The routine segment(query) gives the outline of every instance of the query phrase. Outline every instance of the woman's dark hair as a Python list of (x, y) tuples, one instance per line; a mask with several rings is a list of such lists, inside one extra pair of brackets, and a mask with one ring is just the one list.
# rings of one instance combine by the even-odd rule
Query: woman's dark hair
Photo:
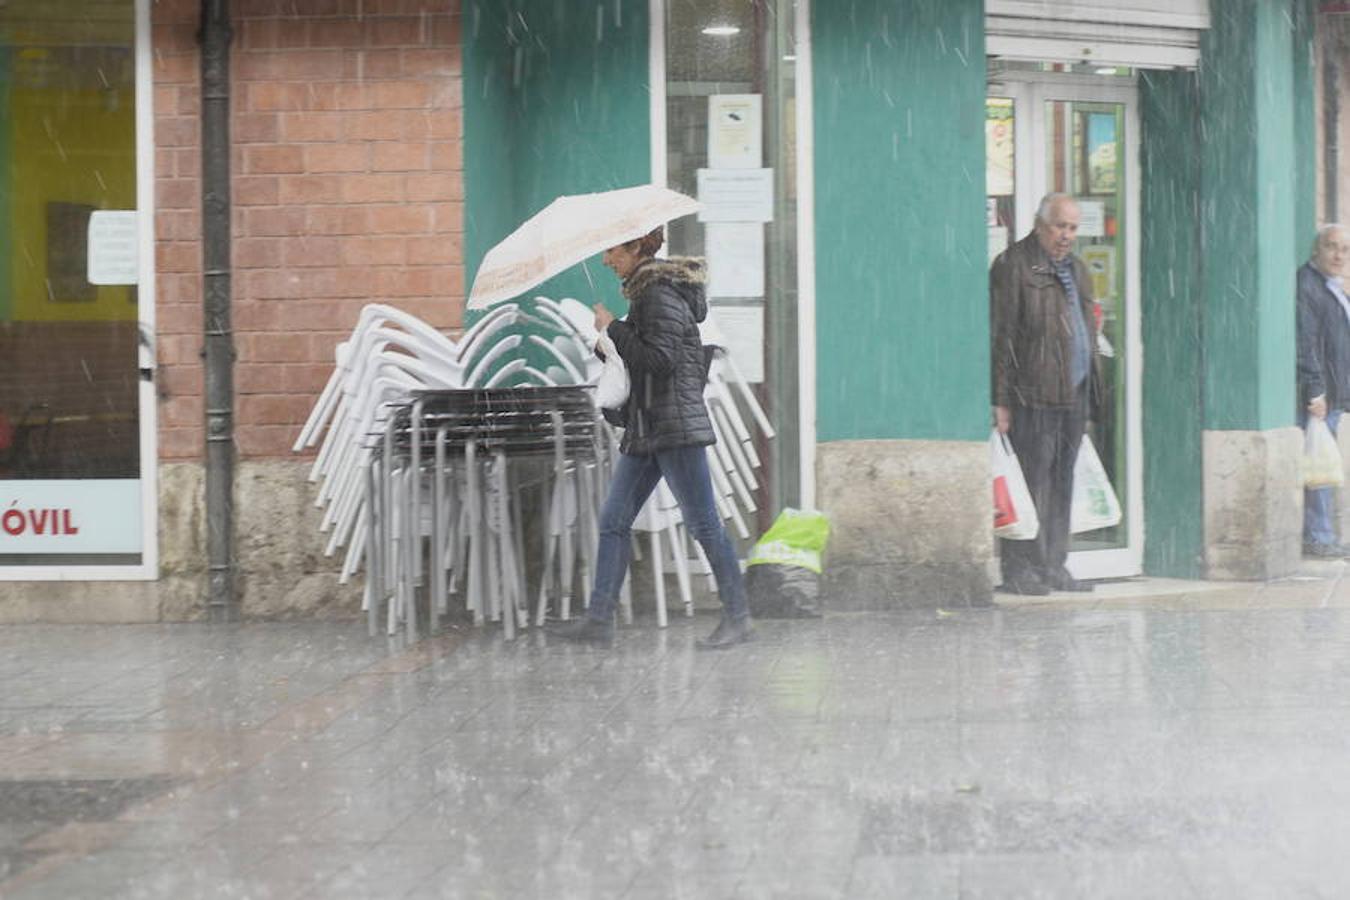
[(664, 226), (659, 226), (647, 234), (628, 242), (628, 246), (633, 248), (638, 255), (644, 258), (654, 257), (664, 244)]

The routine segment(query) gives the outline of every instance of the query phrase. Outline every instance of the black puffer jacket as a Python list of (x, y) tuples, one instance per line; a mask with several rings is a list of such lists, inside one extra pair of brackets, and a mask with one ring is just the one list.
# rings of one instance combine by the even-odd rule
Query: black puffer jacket
[(703, 396), (707, 375), (707, 360), (697, 326), (708, 314), (705, 296), (706, 268), (702, 259), (675, 257), (668, 259), (649, 259), (639, 264), (623, 283), (623, 293), (630, 303), (628, 318), (611, 323), (607, 330), (630, 374), (631, 392), (622, 416), (626, 425), (620, 450), (630, 455), (647, 455), (684, 446), (708, 446), (716, 441)]

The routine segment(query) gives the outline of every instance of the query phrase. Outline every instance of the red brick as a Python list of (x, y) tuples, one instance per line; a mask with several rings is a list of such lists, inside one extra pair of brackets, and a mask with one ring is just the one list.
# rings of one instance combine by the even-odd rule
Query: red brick
[(233, 203), (238, 206), (271, 206), (279, 203), (281, 179), (277, 176), (256, 176), (238, 175), (233, 180)]
[(178, 115), (196, 116), (200, 115), (200, 93), (199, 86), (195, 84), (177, 86), (177, 111)]
[(422, 137), (426, 135), (408, 135), (408, 115), (400, 111), (371, 111), (354, 113), (343, 118), (344, 136), (349, 140), (388, 140), (401, 137)]
[[(159, 403), (159, 420), (161, 425), (169, 427), (190, 425), (202, 423), (204, 417), (203, 400), (200, 395), (176, 396), (170, 395)], [(162, 381), (172, 370), (157, 374)]]
[(282, 424), (301, 423), (305, 421), (312, 405), (312, 399), (305, 396), (274, 394), (239, 395), (236, 405), (238, 424), (244, 426), (255, 424)]
[(155, 149), (155, 178), (174, 178), (177, 174), (177, 159), (175, 151), (169, 148)]
[(281, 180), (280, 203), (287, 204), (332, 203), (340, 200), (340, 177), (331, 175), (306, 175), (288, 177)]
[(240, 335), (240, 359), (253, 362), (282, 363), (310, 362), (311, 349), (308, 341), (301, 339), (303, 335), (270, 333)]
[(177, 174), (186, 177), (195, 177), (201, 175), (201, 153), (199, 147), (193, 146), (172, 151), (175, 155)]
[(238, 357), (239, 363), (247, 363), (236, 366), (235, 379), (235, 388), (239, 395), (267, 394), (277, 392), (281, 386), (285, 367), (277, 364), (263, 364), (254, 359), (249, 359), (241, 352)]
[(272, 49), (280, 46), (280, 23), (274, 19), (245, 19), (236, 26), (235, 33), (235, 44), (239, 50)]
[(160, 210), (155, 217), (155, 238), (160, 242), (171, 241), (191, 242), (200, 237), (200, 220), (195, 212), (183, 210)]
[(255, 174), (268, 174), (297, 173), (305, 171), (305, 148), (287, 144), (269, 144), (264, 146), (244, 147), (244, 171)]
[(429, 168), (429, 144), (414, 142), (379, 142), (372, 145), (371, 168), (375, 171), (423, 171)]
[(344, 201), (356, 203), (403, 201), (405, 199), (404, 180), (405, 176), (393, 174), (381, 174), (377, 175), (358, 175), (344, 179), (342, 192)]
[(432, 49), (420, 49), (406, 48), (401, 51), (401, 74), (408, 77), (458, 76), (461, 69), (461, 55), (458, 48), (448, 52), (443, 46)]
[(459, 201), (432, 204), (434, 219), (434, 230), (438, 233), (448, 233), (463, 232), (464, 225), (463, 202)]
[(284, 392), (304, 395), (311, 398), (311, 404), (315, 401), (329, 379), (334, 369), (334, 364), (310, 364), (285, 366), (281, 378), (281, 387)]
[(201, 335), (162, 335), (156, 341), (156, 361), (159, 366), (175, 366), (185, 364), (199, 364), (201, 359), (202, 339)]
[(424, 233), (431, 230), (432, 212), (425, 206), (397, 205), (399, 206), (377, 207), (370, 209), (370, 232), (375, 235)]
[(197, 23), (200, 8), (198, 3), (193, 0), (156, 0), (151, 9), (152, 22), (157, 26), (178, 23)]
[(369, 148), (365, 144), (354, 143), (352, 144), (313, 144), (305, 147), (305, 170), (312, 173), (339, 172), (364, 172), (369, 170), (370, 160)]
[(406, 243), (407, 263), (414, 265), (429, 265), (462, 263), (462, 244), (457, 235), (444, 235), (431, 237), (413, 237), (405, 239)]
[(405, 74), (401, 50), (393, 48), (381, 48), (371, 50), (361, 51), (358, 57), (361, 75), (363, 79), (404, 78)]
[(407, 176), (407, 199), (412, 202), (419, 202), (443, 200), (461, 200), (463, 196), (463, 182), (461, 173), (432, 173), (430, 174), (412, 174)]
[(461, 46), (462, 42), (459, 16), (445, 14), (428, 17), (428, 22), (430, 26), (430, 45), (437, 47)]
[(348, 48), (359, 47), (364, 44), (363, 33), (365, 21), (353, 19), (314, 19), (307, 22), (308, 45), (317, 48), (329, 47), (334, 48)]
[(301, 18), (288, 18), (277, 20), (276, 42), (279, 48), (301, 48), (309, 45), (308, 20)]
[(160, 83), (155, 86), (153, 93), (153, 107), (156, 116), (174, 116), (178, 114), (179, 89), (177, 85), (166, 83)]
[(203, 394), (204, 386), (203, 366), (199, 360), (189, 363), (161, 367), (156, 374), (156, 380), (161, 396), (168, 398), (199, 397)]
[(188, 428), (189, 427), (165, 428), (161, 425), (158, 436), (159, 459), (166, 461), (179, 461), (200, 459), (204, 454), (204, 427)]
[(157, 84), (178, 84), (191, 82), (199, 77), (200, 63), (194, 48), (193, 52), (165, 52), (154, 54), (154, 79)]
[(155, 142), (157, 147), (176, 147), (191, 146), (197, 143), (200, 131), (198, 119), (193, 117), (181, 116), (157, 118), (155, 124)]
[(463, 169), (463, 158), (462, 141), (444, 141), (431, 144), (431, 169), (445, 171), (459, 171)]
[(309, 85), (304, 83), (273, 81), (249, 83), (245, 92), (248, 109), (257, 112), (269, 112), (303, 110), (313, 108), (313, 95)]
[(237, 144), (262, 143), (275, 143), (280, 139), (279, 118), (276, 113), (266, 112), (264, 113), (237, 113), (233, 116), (231, 124), (232, 140)]
[(370, 210), (361, 206), (314, 207), (308, 211), (308, 232), (312, 234), (329, 235), (364, 234), (370, 230)]
[(234, 264), (238, 269), (278, 268), (282, 263), (281, 238), (267, 238), (236, 238), (232, 244)]
[(416, 17), (376, 17), (369, 19), (367, 27), (364, 32), (366, 46), (378, 47), (399, 46), (418, 46), (426, 43), (427, 33), (424, 27), (425, 17), (420, 16)]
[[(378, 109), (395, 109), (399, 108), (424, 109), (430, 104), (433, 91), (432, 86), (424, 80), (419, 81), (404, 81), (374, 82), (368, 85), (369, 106)], [(442, 87), (438, 85), (436, 89), (438, 93)]]
[(201, 334), (203, 329), (203, 317), (200, 303), (183, 303), (161, 304), (156, 307), (156, 330), (158, 334)]
[(156, 246), (156, 272), (191, 272), (200, 270), (200, 248), (192, 243), (162, 242)]
[(281, 115), (281, 137), (288, 142), (334, 141), (341, 136), (342, 118), (339, 114), (330, 112), (292, 112)]
[(282, 236), (303, 234), (305, 230), (306, 212), (303, 208), (251, 208), (242, 210), (240, 230), (244, 236)]
[(200, 182), (194, 178), (179, 178), (177, 179), (158, 179), (155, 186), (156, 200), (158, 207), (162, 209), (189, 209), (196, 208), (200, 202)]
[(315, 451), (310, 451), (305, 454), (293, 453), (291, 449), (304, 418), (280, 425), (264, 425), (250, 424), (239, 428), (236, 433), (236, 446), (241, 459), (272, 459), (281, 458), (301, 460), (312, 456)]
[(343, 263), (350, 266), (391, 265), (401, 265), (407, 261), (407, 237), (351, 237), (343, 240), (342, 251)]
[(342, 247), (343, 239), (335, 237), (323, 237), (308, 236), (297, 238), (286, 238), (281, 240), (283, 266), (299, 268), (322, 266), (337, 266), (343, 264)]

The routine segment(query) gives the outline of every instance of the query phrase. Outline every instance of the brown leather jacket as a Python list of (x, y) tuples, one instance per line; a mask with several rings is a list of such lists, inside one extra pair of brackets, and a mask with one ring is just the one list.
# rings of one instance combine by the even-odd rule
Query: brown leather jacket
[[(1049, 407), (1070, 405), (1074, 398), (1069, 372), (1072, 335), (1065, 289), (1054, 273), (1049, 257), (1033, 233), (998, 255), (990, 270), (992, 403), (997, 406)], [(1090, 276), (1084, 263), (1074, 255), (1073, 270), (1093, 358), (1089, 371), (1089, 382), (1096, 380), (1096, 332)]]

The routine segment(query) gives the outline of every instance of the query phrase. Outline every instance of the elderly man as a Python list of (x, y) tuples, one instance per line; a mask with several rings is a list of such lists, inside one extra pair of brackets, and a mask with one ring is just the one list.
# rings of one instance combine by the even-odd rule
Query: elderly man
[[(1327, 224), (1318, 231), (1311, 259), (1297, 271), (1297, 372), (1301, 403), (1299, 425), (1305, 427), (1310, 417), (1324, 418), (1334, 435), (1343, 410), (1350, 407), (1350, 301), (1340, 281), (1350, 260), (1350, 230), (1340, 224)], [(1306, 490), (1303, 535), (1304, 555), (1313, 557), (1339, 558), (1350, 554), (1350, 550), (1339, 542), (1333, 517), (1335, 488)]]
[(1052, 192), (1040, 202), (1033, 232), (1000, 255), (991, 266), (992, 388), (996, 429), (1007, 434), (1019, 459), (1041, 526), (1034, 541), (1001, 541), (1002, 591), (1027, 595), (1045, 595), (1052, 590), (1091, 591), (1092, 585), (1072, 578), (1065, 567), (1068, 549), (1074, 464), (1088, 418), (1093, 370), (1095, 320), (1088, 269), (1073, 251), (1080, 220), (1079, 205), (1071, 195)]

